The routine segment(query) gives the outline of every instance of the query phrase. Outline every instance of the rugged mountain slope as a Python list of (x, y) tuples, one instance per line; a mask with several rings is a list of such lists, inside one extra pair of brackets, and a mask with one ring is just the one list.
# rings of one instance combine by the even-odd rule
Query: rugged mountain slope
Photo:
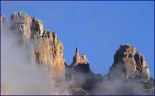
[[(21, 12), (16, 13), (15, 11), (10, 17), (10, 22), (9, 22), (6, 21), (5, 17), (1, 16), (1, 19), (2, 27), (4, 26), (6, 30), (11, 30), (11, 32), (10, 34), (16, 35), (17, 43), (16, 41), (16, 46), (20, 46), (26, 49), (28, 53), (28, 60), (32, 62), (31, 63), (35, 64), (39, 64), (47, 74), (49, 79), (49, 83), (52, 83), (51, 85), (53, 86), (53, 81), (56, 87), (61, 85), (61, 82), (55, 83), (59, 80), (65, 80), (65, 60), (63, 55), (63, 51), (64, 51), (63, 45), (59, 39), (58, 38), (55, 32), (51, 32), (45, 29), (44, 28), (43, 24), (41, 21), (41, 20), (31, 17), (25, 13)], [(7, 25), (6, 22), (8, 23)]]
[(38, 64), (42, 64), (44, 66), (50, 67), (53, 75), (51, 76), (55, 76), (52, 78), (60, 78), (64, 79), (65, 77), (65, 67), (64, 62), (65, 62), (63, 54), (63, 49), (64, 51), (63, 45), (54, 32), (51, 32), (45, 29), (44, 28), (43, 23), (39, 20), (35, 18), (30, 17), (30, 16), (25, 13), (24, 13), (18, 12), (20, 13), (13, 13), (10, 18), (11, 23), (11, 27), (10, 27), (13, 32), (16, 32), (17, 35), (20, 35), (21, 38), (19, 38), (19, 43), (23, 44), (26, 48), (27, 47), (31, 48), (31, 53), (33, 62)]
[(134, 46), (127, 44), (122, 44), (124, 45), (120, 45), (119, 49), (117, 50), (115, 55), (114, 56), (114, 61), (107, 76), (108, 76), (109, 79), (121, 79), (122, 88), (115, 93), (119, 92), (124, 94), (138, 94), (153, 95), (154, 87), (153, 83), (154, 83), (153, 79), (150, 76), (149, 68), (145, 60), (144, 56), (139, 53)]
[(108, 74), (104, 76), (99, 75), (101, 74), (96, 74), (92, 72), (89, 66), (89, 62), (86, 55), (81, 55), (77, 47), (75, 53), (73, 57), (73, 61), (71, 65), (66, 64), (63, 53), (64, 49), (62, 42), (58, 38), (55, 32), (50, 31), (45, 29), (43, 23), (39, 20), (35, 18), (31, 17), (25, 13), (21, 12), (17, 13), (13, 13), (10, 18), (10, 24), (7, 25), (5, 17), (1, 16), (1, 27), (7, 27), (14, 34), (18, 36), (18, 40), (17, 45), (22, 46), (30, 51), (28, 53), (30, 60), (33, 64), (37, 64), (45, 70), (50, 80), (48, 81), (54, 81), (56, 89), (59, 90), (60, 94), (96, 94), (115, 94), (122, 95), (127, 94), (131, 95), (136, 94), (140, 94), (153, 95), (154, 89), (153, 83), (154, 84), (153, 80), (150, 76), (149, 68), (147, 64), (143, 55), (137, 52), (136, 48), (131, 45), (126, 45), (128, 44), (121, 45), (114, 56), (114, 61), (110, 69)]
[[(114, 56), (114, 62), (111, 68), (110, 72), (115, 72), (115, 76), (116, 75), (115, 68), (116, 69), (118, 69), (115, 67), (120, 67), (119, 69), (119, 70), (116, 70), (118, 72), (118, 71), (122, 71), (126, 77), (127, 78), (131, 75), (136, 74), (137, 76), (141, 76), (140, 78), (146, 79), (149, 80), (150, 78), (150, 74), (148, 66), (143, 55), (141, 55), (138, 51), (137, 53), (136, 48), (130, 45), (124, 44), (126, 45), (121, 45)], [(121, 68), (123, 69), (120, 70), (120, 69)]]

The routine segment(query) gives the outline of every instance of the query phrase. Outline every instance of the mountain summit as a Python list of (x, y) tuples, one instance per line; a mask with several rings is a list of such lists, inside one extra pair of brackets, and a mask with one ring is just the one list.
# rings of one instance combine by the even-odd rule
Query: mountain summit
[[(78, 48), (75, 49), (75, 55), (74, 53), (72, 64), (66, 64), (64, 56), (64, 47), (62, 43), (59, 39), (55, 32), (50, 31), (45, 28), (42, 21), (38, 19), (34, 18), (23, 12), (16, 12), (11, 14), (9, 22), (7, 22), (6, 18), (1, 15), (1, 27), (4, 31), (9, 30), (11, 31), (3, 34), (12, 34), (18, 37), (14, 46), (19, 46), (27, 50), (28, 57), (30, 62), (34, 65), (38, 65), (42, 70), (47, 77), (49, 82), (49, 91), (48, 95), (52, 94), (56, 94), (58, 95), (62, 94), (79, 95), (88, 95), (92, 94), (107, 95), (115, 95), (113, 94), (122, 95), (154, 95), (154, 82), (150, 74), (149, 67), (143, 55), (137, 51), (135, 47), (131, 45), (127, 44), (120, 45), (114, 56), (114, 60), (112, 66), (111, 66), (108, 74), (103, 76), (92, 72), (89, 66), (92, 63), (87, 60), (86, 54), (81, 55)], [(10, 85), (7, 85), (5, 89), (5, 93), (3, 92), (4, 88), (1, 86), (2, 91), (1, 95), (6, 94), (10, 95), (10, 90), (6, 88)]]
[[(114, 62), (112, 66), (110, 71), (111, 73), (117, 68), (114, 68), (118, 66), (123, 68), (121, 69), (123, 70), (121, 70), (124, 74), (126, 77), (127, 78), (134, 74), (135, 74), (141, 78), (149, 80), (150, 78), (150, 72), (147, 64), (143, 55), (138, 52), (137, 52), (135, 47), (127, 44), (123, 44), (125, 45), (120, 45), (119, 49), (117, 50), (115, 55), (114, 56)], [(115, 73), (114, 73), (115, 75), (117, 74)]]

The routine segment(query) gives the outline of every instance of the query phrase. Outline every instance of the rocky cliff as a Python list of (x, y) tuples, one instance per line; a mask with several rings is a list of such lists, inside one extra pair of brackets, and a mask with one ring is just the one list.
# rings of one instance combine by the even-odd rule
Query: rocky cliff
[(116, 77), (116, 72), (114, 71), (118, 68), (115, 68), (119, 66), (119, 70), (116, 71), (119, 72), (117, 71), (122, 71), (122, 72), (126, 78), (127, 78), (132, 75), (135, 74), (141, 78), (149, 80), (150, 78), (150, 74), (148, 66), (143, 55), (138, 52), (137, 52), (136, 48), (131, 45), (125, 44), (124, 45), (120, 45), (119, 49), (117, 50), (115, 55), (114, 56), (114, 61), (110, 71), (112, 73), (113, 71)]
[(53, 76), (53, 78), (60, 78), (64, 79), (65, 77), (65, 64), (64, 66), (65, 60), (63, 55), (64, 47), (63, 49), (63, 45), (61, 42), (58, 38), (56, 34), (56, 33), (48, 31), (49, 30), (44, 29), (43, 22), (42, 24), (41, 20), (31, 17), (25, 13), (21, 12), (17, 12), (19, 13), (13, 13), (10, 18), (11, 24), (10, 29), (14, 32), (20, 37), (19, 40), (19, 44), (20, 44), (31, 49), (31, 54), (33, 63), (35, 63), (40, 64), (46, 68), (49, 68), (51, 74), (55, 74), (51, 76)]
[[(23, 12), (16, 12), (11, 15), (10, 20), (10, 25), (6, 25), (6, 21), (5, 17), (1, 15), (1, 27), (6, 26), (10, 29), (13, 34), (17, 35), (18, 39), (17, 44), (29, 50), (29, 54), (30, 60), (33, 64), (37, 64), (41, 67), (46, 71), (51, 82), (53, 80), (58, 83), (54, 85), (56, 86), (60, 93), (63, 94), (62, 90), (68, 93), (69, 94), (86, 94), (84, 95), (93, 94), (116, 94), (121, 95), (119, 94), (132, 95), (138, 93), (136, 94), (141, 94), (145, 93), (147, 95), (153, 95), (154, 89), (154, 85), (153, 87), (154, 82), (152, 78), (150, 76), (149, 68), (147, 64), (143, 55), (138, 52), (134, 46), (126, 44), (121, 45), (114, 56), (114, 61), (110, 69), (108, 74), (104, 76), (99, 75), (101, 74), (96, 74), (91, 71), (89, 66), (89, 62), (86, 56), (87, 55), (81, 55), (78, 48), (76, 48), (75, 53), (73, 57), (73, 61), (70, 65), (65, 63), (65, 60), (63, 52), (64, 52), (64, 48), (62, 43), (59, 39), (55, 32), (50, 31), (46, 29), (45, 28), (42, 21), (33, 17), (30, 16)], [(133, 84), (133, 81), (136, 86), (143, 86), (141, 87), (136, 87), (137, 89), (134, 88), (134, 86), (129, 86)], [(134, 91), (137, 90), (138, 88), (138, 91)], [(145, 91), (142, 90), (145, 89)], [(138, 85), (135, 84), (140, 84)], [(112, 87), (109, 86), (114, 86)]]
[(76, 48), (75, 54), (73, 58), (73, 61), (71, 65), (72, 69), (78, 72), (78, 71), (81, 72), (90, 72), (89, 63), (87, 58), (86, 55), (82, 54), (84, 55), (80, 55), (78, 48)]

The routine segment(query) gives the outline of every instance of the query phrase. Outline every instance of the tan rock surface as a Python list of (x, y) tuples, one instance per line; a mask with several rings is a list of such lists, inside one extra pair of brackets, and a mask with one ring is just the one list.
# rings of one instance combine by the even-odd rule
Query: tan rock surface
[(123, 74), (124, 72), (126, 77), (127, 77), (133, 74), (139, 74), (143, 75), (149, 79), (150, 77), (150, 75), (148, 67), (144, 58), (143, 55), (139, 54), (136, 49), (136, 48), (131, 45), (126, 44), (124, 45), (120, 45), (119, 49), (117, 50), (115, 55), (114, 56), (114, 62), (111, 69), (115, 70), (114, 69), (116, 68), (114, 67), (118, 65), (118, 64), (122, 66), (120, 70), (122, 70)]
[(27, 13), (20, 12), (16, 13), (16, 12), (12, 14), (10, 20), (11, 18), (11, 29), (19, 35), (19, 37), (23, 37), (19, 39), (20, 43), (22, 40), (22, 45), (23, 43), (25, 47), (28, 47), (32, 50), (30, 55), (32, 54), (33, 59), (33, 63), (37, 63), (42, 65), (45, 67), (50, 69), (50, 74), (52, 73), (53, 78), (65, 78), (65, 66), (64, 64), (65, 60), (63, 55), (63, 51), (64, 51), (63, 45), (61, 42), (58, 38), (56, 34), (57, 33), (51, 32), (49, 31), (44, 29), (43, 23), (39, 19), (33, 18), (26, 14)]

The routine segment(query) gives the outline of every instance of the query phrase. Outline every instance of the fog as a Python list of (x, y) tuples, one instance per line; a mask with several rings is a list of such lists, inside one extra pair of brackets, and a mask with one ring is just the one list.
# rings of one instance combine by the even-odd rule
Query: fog
[(8, 94), (15, 94), (13, 95), (22, 94), (26, 94), (24, 95), (31, 94), (47, 94), (49, 90), (48, 89), (48, 80), (45, 74), (41, 68), (38, 64), (32, 64), (31, 59), (31, 54), (29, 49), (22, 46), (23, 45), (18, 44), (18, 41), (20, 37), (17, 35), (7, 27), (5, 26), (1, 26), (1, 84), (6, 87), (7, 93)]
[[(124, 73), (123, 74), (122, 69), (123, 67), (121, 65), (122, 63), (118, 64), (117, 64), (113, 70), (111, 70), (111, 74), (110, 72), (109, 77), (104, 77), (104, 79), (99, 82), (95, 85), (94, 91), (96, 94), (103, 95), (101, 94), (108, 95), (128, 95), (126, 94), (131, 95), (144, 95), (143, 91), (142, 93), (143, 85), (139, 83), (141, 82), (136, 81), (134, 76), (136, 75), (134, 74), (132, 74), (132, 75), (134, 79), (130, 79), (126, 77)], [(126, 65), (125, 63), (124, 65)]]

